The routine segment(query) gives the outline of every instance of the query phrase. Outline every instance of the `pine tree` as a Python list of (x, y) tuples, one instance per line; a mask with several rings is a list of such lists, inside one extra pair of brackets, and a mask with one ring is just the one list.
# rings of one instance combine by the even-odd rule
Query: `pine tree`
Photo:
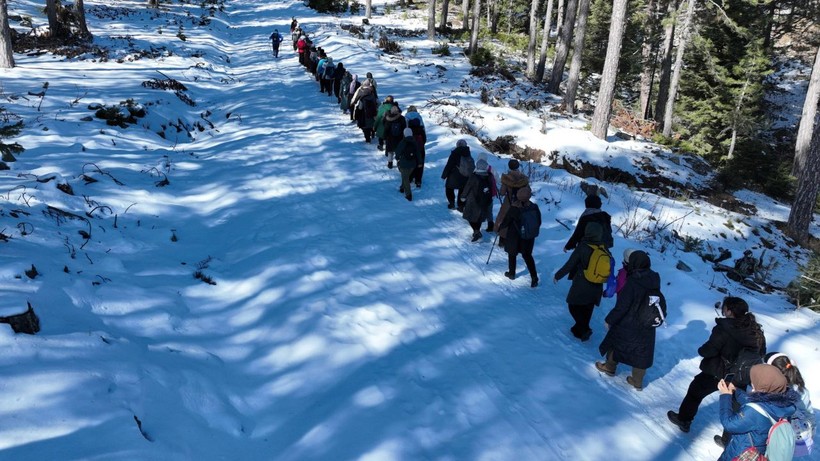
[(605, 63), (595, 108), (593, 115), (591, 131), (597, 137), (605, 140), (610, 118), (618, 67), (620, 58), (621, 45), (626, 24), (628, 0), (614, 0), (612, 9), (611, 24)]

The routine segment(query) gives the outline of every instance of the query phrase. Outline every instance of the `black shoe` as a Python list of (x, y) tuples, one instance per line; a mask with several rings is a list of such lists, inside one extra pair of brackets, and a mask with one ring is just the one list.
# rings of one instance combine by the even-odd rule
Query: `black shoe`
[(502, 249), (505, 245), (505, 238), (501, 237), (499, 237), (498, 242), (499, 247), (502, 247)]
[(714, 442), (720, 447), (724, 449), (727, 444), (727, 440), (726, 442), (721, 435), (715, 435), (713, 438)]
[(510, 279), (513, 280), (515, 279), (515, 273), (512, 271), (508, 271), (504, 273), (505, 276)]
[(485, 230), (487, 232), (493, 232), (494, 230), (494, 223), (492, 222), (488, 222), (487, 226)]
[[(382, 145), (381, 143), (377, 145), (377, 149), (381, 151), (381, 150), (385, 150), (384, 149), (383, 143)], [(387, 155), (387, 153), (384, 154)]]
[(393, 167), (393, 162), (388, 161), (390, 162), (387, 163), (387, 167), (390, 169), (394, 168)]
[(531, 287), (534, 288), (538, 286), (539, 280), (538, 278), (533, 278), (531, 282)]
[(399, 188), (399, 192), (403, 194), (405, 191), (403, 186), (402, 186)]
[(481, 239), (482, 238), (482, 234), (479, 232), (474, 232), (472, 237), (471, 242), (475, 242)]
[(459, 205), (457, 208), (458, 213), (459, 212), (463, 212), (464, 211), (464, 207), (463, 205)]
[(405, 196), (408, 201), (412, 201), (412, 195), (407, 195)]
[(690, 431), (691, 421), (682, 421), (679, 417), (678, 413), (670, 410), (667, 414), (668, 419), (679, 428), (682, 432), (687, 433)]
[(421, 188), (421, 184), (420, 182), (416, 182), (415, 185), (417, 189), (420, 189)]
[(588, 330), (584, 333), (579, 336), (579, 338), (582, 342), (586, 342), (587, 341), (591, 338), (593, 332), (590, 328), (590, 330)]
[(452, 210), (455, 209), (455, 205), (452, 203), (448, 203), (448, 209)]

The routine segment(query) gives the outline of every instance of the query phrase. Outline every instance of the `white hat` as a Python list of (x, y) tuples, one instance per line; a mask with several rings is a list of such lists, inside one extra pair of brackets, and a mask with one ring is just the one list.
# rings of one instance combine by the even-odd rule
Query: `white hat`
[(476, 162), (475, 171), (487, 171), (489, 166), (486, 160), (484, 159), (480, 159)]
[(413, 133), (411, 128), (404, 128), (403, 133), (404, 136), (406, 137), (413, 136)]

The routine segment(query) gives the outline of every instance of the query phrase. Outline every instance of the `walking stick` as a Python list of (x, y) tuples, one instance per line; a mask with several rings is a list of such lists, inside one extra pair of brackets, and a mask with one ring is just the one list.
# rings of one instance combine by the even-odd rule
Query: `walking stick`
[(493, 251), (498, 239), (498, 233), (496, 233), (496, 236), (491, 247), (491, 249), (486, 262), (485, 265), (488, 265), (489, 262)]

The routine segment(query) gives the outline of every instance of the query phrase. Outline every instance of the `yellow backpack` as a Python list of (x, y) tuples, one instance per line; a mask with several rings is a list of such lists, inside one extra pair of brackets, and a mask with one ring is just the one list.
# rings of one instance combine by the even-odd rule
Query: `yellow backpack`
[(588, 244), (589, 247), (593, 249), (593, 251), (589, 259), (587, 268), (583, 271), (585, 279), (592, 283), (601, 284), (605, 282), (611, 273), (611, 268), (612, 256), (603, 244), (596, 245)]

